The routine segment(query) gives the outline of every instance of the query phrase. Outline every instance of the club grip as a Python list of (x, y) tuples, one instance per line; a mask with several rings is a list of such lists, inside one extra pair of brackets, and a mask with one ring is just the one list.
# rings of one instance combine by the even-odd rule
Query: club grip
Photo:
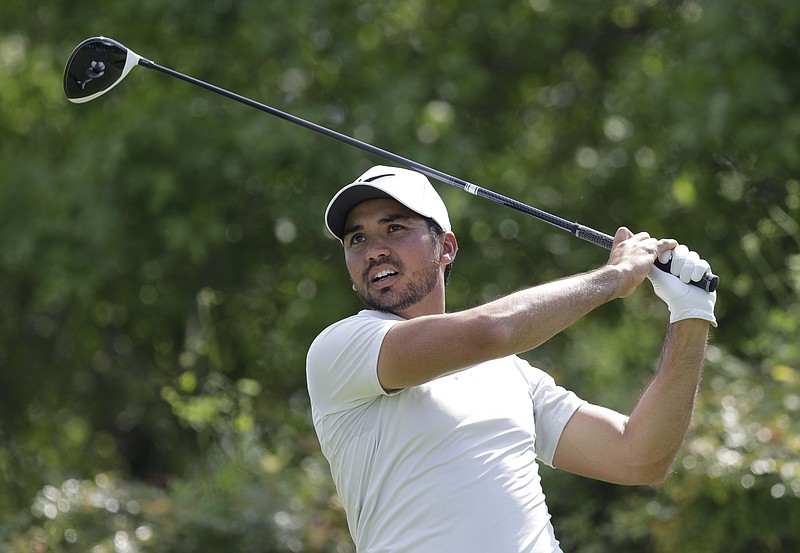
[[(701, 288), (708, 292), (712, 292), (716, 291), (719, 283), (719, 276), (709, 272), (704, 275), (699, 281), (690, 281), (688, 284)], [(657, 268), (667, 273), (671, 273), (670, 266), (671, 268), (671, 261), (667, 263), (661, 263), (660, 261), (656, 260), (654, 264)]]
[(577, 237), (583, 240), (602, 247), (608, 250), (611, 250), (613, 243), (613, 237), (607, 234), (579, 224), (576, 224), (573, 234)]
[[(613, 237), (607, 234), (579, 224), (577, 224), (572, 232), (576, 237), (604, 248), (610, 250), (613, 244)], [(715, 274), (708, 272), (698, 281), (690, 281), (688, 284), (698, 287), (708, 292), (713, 292), (717, 290), (719, 282), (719, 277)], [(670, 273), (671, 262), (665, 263), (656, 260), (655, 265), (657, 268), (665, 272)]]

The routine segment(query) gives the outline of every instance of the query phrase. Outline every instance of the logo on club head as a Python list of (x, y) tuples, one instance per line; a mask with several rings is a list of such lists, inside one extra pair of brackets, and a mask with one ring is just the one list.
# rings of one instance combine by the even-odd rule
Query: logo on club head
[(88, 83), (103, 76), (105, 72), (106, 66), (104, 62), (100, 61), (92, 61), (85, 72), (85, 80), (76, 80), (76, 83), (83, 91)]

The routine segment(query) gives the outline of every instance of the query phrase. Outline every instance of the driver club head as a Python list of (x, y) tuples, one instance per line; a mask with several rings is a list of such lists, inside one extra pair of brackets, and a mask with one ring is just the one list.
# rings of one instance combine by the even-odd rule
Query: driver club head
[(64, 90), (68, 100), (74, 103), (82, 103), (90, 101), (108, 91), (119, 83), (142, 58), (117, 41), (104, 37), (93, 37), (83, 41), (74, 49), (67, 62), (64, 75)]

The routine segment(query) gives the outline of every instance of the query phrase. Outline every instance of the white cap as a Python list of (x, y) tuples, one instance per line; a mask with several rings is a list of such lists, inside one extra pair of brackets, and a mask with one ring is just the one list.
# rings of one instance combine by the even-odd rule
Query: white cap
[(354, 182), (342, 188), (333, 198), (326, 209), (325, 218), (327, 227), (333, 235), (342, 240), (346, 220), (351, 210), (358, 204), (371, 199), (388, 198), (396, 200), (421, 216), (432, 219), (446, 232), (451, 232), (451, 227), (447, 210), (443, 201), (426, 177), (420, 173), (406, 169), (384, 166), (374, 166), (363, 174)]

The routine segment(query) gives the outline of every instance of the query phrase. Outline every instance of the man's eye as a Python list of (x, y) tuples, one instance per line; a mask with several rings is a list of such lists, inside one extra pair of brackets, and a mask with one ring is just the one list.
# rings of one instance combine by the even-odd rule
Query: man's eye
[(360, 234), (356, 234), (352, 236), (350, 240), (350, 244), (357, 244), (363, 241), (364, 240), (364, 236)]
[(389, 232), (393, 232), (401, 230), (403, 230), (404, 227), (402, 225), (396, 224), (392, 224), (394, 225), (390, 225), (388, 230)]

